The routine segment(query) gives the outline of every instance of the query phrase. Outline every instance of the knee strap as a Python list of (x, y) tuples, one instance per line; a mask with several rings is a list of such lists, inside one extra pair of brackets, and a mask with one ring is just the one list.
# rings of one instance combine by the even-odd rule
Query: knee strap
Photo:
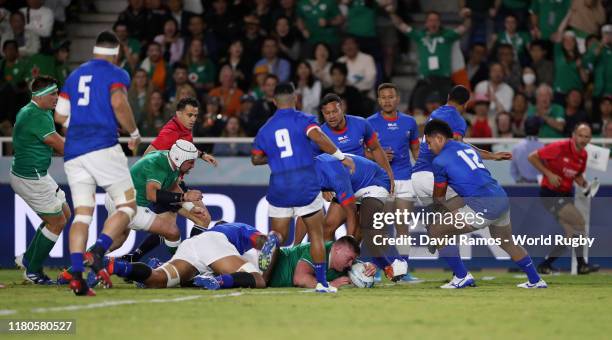
[(87, 225), (88, 226), (90, 225), (93, 219), (92, 216), (88, 215), (80, 214), (78, 214), (74, 217), (73, 222), (74, 223), (83, 223)]
[(167, 279), (167, 283), (166, 287), (169, 288), (176, 287), (180, 285), (180, 276), (177, 269), (176, 270), (175, 266), (169, 263), (167, 263), (162, 266), (159, 268), (163, 270), (166, 275)]
[(128, 206), (124, 206), (119, 208), (116, 210), (125, 213), (128, 217), (131, 223), (136, 213), (136, 211), (132, 208)]

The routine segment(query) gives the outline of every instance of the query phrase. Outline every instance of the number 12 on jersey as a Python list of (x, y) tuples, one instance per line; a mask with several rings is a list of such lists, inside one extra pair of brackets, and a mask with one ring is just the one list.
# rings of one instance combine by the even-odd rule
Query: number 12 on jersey
[(282, 158), (291, 157), (293, 154), (289, 133), (288, 129), (280, 129), (275, 131), (275, 137), (277, 146), (281, 149), (281, 153), (280, 156)]
[(470, 170), (475, 170), (478, 168), (485, 168), (484, 164), (479, 160), (478, 155), (475, 150), (471, 149), (464, 149), (466, 150), (461, 150), (457, 151), (457, 153), (465, 162), (472, 169)]

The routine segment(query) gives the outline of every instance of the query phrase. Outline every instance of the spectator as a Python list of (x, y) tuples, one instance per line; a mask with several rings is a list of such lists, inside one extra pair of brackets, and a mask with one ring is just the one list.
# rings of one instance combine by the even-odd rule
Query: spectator
[(155, 36), (163, 33), (164, 23), (168, 17), (170, 17), (169, 11), (165, 4), (162, 4), (162, 0), (146, 0), (145, 5), (147, 12), (147, 25), (149, 26), (147, 30), (147, 41), (153, 40)]
[[(248, 143), (218, 143), (214, 145), (213, 152), (214, 156), (245, 156), (250, 155), (250, 151), (251, 147)], [(240, 137), (246, 137), (244, 130), (241, 125), (240, 119), (236, 117), (229, 117), (221, 134), (221, 137), (235, 138)]]
[(504, 20), (504, 30), (498, 34), (494, 34), (492, 39), (495, 44), (508, 44), (512, 47), (515, 54), (515, 60), (521, 61), (521, 64), (525, 64), (527, 60), (527, 47), (531, 41), (529, 33), (522, 31), (518, 31), (518, 19), (512, 14), (508, 14)]
[(522, 74), (522, 83), (521, 92), (523, 92), (528, 100), (528, 101), (532, 102), (535, 100), (536, 84), (536, 75), (533, 69), (529, 67), (524, 67)]
[(50, 76), (56, 79), (61, 84), (63, 84), (69, 73), (68, 63), (70, 50), (70, 41), (65, 40), (61, 41), (57, 41), (52, 44), (51, 49), (52, 55), (40, 53), (34, 55), (28, 60), (31, 68), (31, 76), (34, 78), (43, 75)]
[(516, 183), (537, 183), (539, 173), (528, 160), (528, 155), (544, 146), (544, 144), (538, 140), (540, 122), (537, 117), (530, 117), (525, 122), (525, 128), (526, 138), (514, 146), (512, 150), (511, 175)]
[(43, 0), (27, 0), (27, 7), (20, 8), (20, 10), (24, 15), (26, 24), (25, 26), (26, 30), (32, 31), (42, 39), (50, 39), (51, 37), (54, 21), (54, 15), (52, 10), (43, 6)]
[(270, 3), (270, 0), (254, 0), (254, 8), (251, 13), (251, 14), (256, 16), (259, 20), (262, 28), (266, 33), (270, 34), (274, 29), (274, 25), (275, 23)]
[[(194, 127), (194, 136), (203, 137), (219, 137), (225, 125), (225, 117), (220, 113), (221, 107), (218, 98), (208, 96), (205, 101), (206, 105), (204, 114), (199, 116)], [(200, 150), (208, 153), (212, 152), (213, 146), (212, 144), (195, 144), (199, 151)]]
[(168, 18), (164, 23), (163, 34), (156, 36), (154, 40), (155, 42), (159, 43), (162, 48), (162, 53), (165, 61), (172, 65), (177, 62), (180, 61), (183, 56), (184, 46), (185, 46), (184, 39), (179, 36), (178, 25), (177, 21), (173, 18)]
[(330, 71), (332, 63), (329, 61), (330, 55), (330, 51), (328, 46), (324, 43), (316, 43), (313, 49), (312, 58), (308, 60), (314, 75), (322, 84), (324, 88), (331, 86), (331, 73)]
[[(5, 58), (0, 60), (0, 73), (2, 76), (0, 83), (0, 96), (3, 101), (0, 110), (2, 116), (0, 123), (5, 127), (9, 121), (11, 127), (14, 122), (16, 114), (21, 107), (27, 103), (30, 98), (26, 80), (30, 75), (30, 68), (27, 62), (24, 61), (20, 58), (17, 41), (13, 40), (7, 40), (3, 42), (3, 53)], [(9, 130), (5, 129), (4, 132), (7, 134)]]
[(136, 123), (140, 125), (146, 114), (146, 106), (153, 91), (153, 86), (147, 76), (147, 71), (138, 68), (134, 73), (130, 87), (128, 91), (128, 100), (133, 112)]
[(188, 69), (188, 79), (195, 87), (200, 94), (207, 92), (214, 87), (214, 83), (216, 74), (216, 70), (215, 66), (207, 56), (206, 56), (203, 45), (201, 40), (193, 40), (190, 45), (189, 49), (184, 59), (184, 62)]
[(205, 22), (201, 16), (192, 16), (189, 20), (188, 31), (189, 29), (189, 34), (186, 40), (186, 49), (188, 50), (190, 45), (192, 41), (197, 40), (203, 42), (206, 55), (213, 61), (217, 61), (219, 59), (219, 55), (220, 51), (218, 50), (219, 44), (214, 33), (207, 29)]
[(547, 52), (545, 44), (542, 40), (533, 40), (529, 47), (529, 53), (532, 61), (531, 66), (536, 73), (537, 85), (544, 84), (542, 83), (552, 86), (554, 78), (554, 67), (553, 62), (547, 59)]
[(274, 18), (277, 18), (283, 16), (289, 19), (289, 23), (297, 23), (296, 4), (296, 0), (279, 0), (279, 5), (274, 11)]
[[(562, 105), (569, 91), (574, 90), (583, 91), (584, 83), (588, 81), (588, 73), (582, 68), (582, 64), (575, 37), (575, 33), (571, 31), (562, 32), (561, 30), (553, 37), (554, 45), (554, 54), (555, 76), (553, 85), (554, 93), (554, 102), (558, 104)], [(559, 28), (563, 29), (564, 25)]]
[(263, 97), (259, 99), (255, 102), (251, 111), (247, 118), (244, 122), (248, 135), (252, 137), (256, 135), (258, 130), (264, 125), (268, 118), (272, 116), (276, 110), (276, 107), (273, 101), (274, 95), (274, 90), (279, 81), (275, 75), (270, 74), (265, 77), (262, 88), (263, 92)]
[(197, 15), (201, 15), (204, 11), (203, 2), (202, 0), (184, 0), (183, 3), (184, 10), (193, 13)]
[(512, 118), (512, 131), (514, 137), (525, 137), (525, 123), (527, 115), (528, 103), (527, 98), (524, 93), (520, 92), (514, 96), (512, 104), (512, 110), (511, 114)]
[(345, 64), (337, 62), (332, 65), (330, 70), (331, 74), (332, 83), (331, 87), (324, 89), (321, 95), (322, 97), (329, 93), (334, 93), (342, 98), (346, 105), (342, 110), (348, 114), (359, 116), (366, 118), (371, 114), (371, 110), (365, 107), (364, 100), (360, 92), (355, 87), (348, 85), (347, 80), (348, 70)]
[(603, 97), (600, 101), (599, 106), (599, 115), (592, 118), (595, 123), (593, 124), (594, 130), (598, 134), (602, 133), (603, 130), (607, 123), (612, 120), (612, 96)]
[(241, 97), (240, 102), (240, 111), (238, 115), (241, 121), (241, 126), (244, 126), (245, 124), (248, 120), (249, 115), (253, 107), (255, 102), (255, 98), (249, 94), (245, 94)]
[(539, 136), (543, 138), (562, 138), (565, 125), (564, 110), (561, 106), (552, 102), (553, 95), (551, 87), (545, 84), (541, 84), (536, 91), (536, 105), (528, 108), (528, 117), (536, 116), (540, 118), (541, 122)]
[(497, 51), (497, 57), (498, 61), (503, 68), (504, 73), (503, 77), (503, 81), (510, 86), (515, 90), (519, 90), (521, 83), (521, 69), (520, 64), (516, 61), (515, 57), (515, 53), (511, 44), (499, 44)]
[[(511, 119), (512, 119), (510, 114), (506, 112), (500, 112), (495, 118), (495, 137), (500, 138), (513, 138)], [(511, 152), (513, 143), (502, 142), (493, 144), (491, 149), (493, 153), (500, 152)]]
[(604, 7), (601, 0), (574, 0), (571, 5), (569, 12), (572, 15), (569, 19), (568, 26), (575, 32), (576, 32), (578, 47), (581, 54), (586, 53), (586, 36), (598, 34), (600, 27), (606, 23), (606, 15)]
[(305, 38), (310, 47), (319, 42), (324, 42), (331, 46), (337, 46), (338, 42), (338, 27), (343, 24), (344, 19), (340, 12), (335, 0), (303, 0), (298, 3), (297, 14), (298, 18), (297, 23), (297, 27)]
[(300, 53), (301, 42), (297, 32), (292, 28), (288, 19), (288, 18), (282, 16), (276, 19), (275, 23), (273, 36), (277, 39), (281, 57), (288, 59), (294, 62), (299, 59)]
[(189, 22), (190, 17), (194, 16), (195, 14), (184, 9), (183, 0), (168, 0), (167, 4), (169, 11), (170, 16), (176, 21), (178, 30), (181, 35), (185, 36), (189, 34), (188, 28)]
[(433, 92), (428, 95), (428, 96), (425, 101), (425, 115), (428, 116), (445, 103), (439, 92)]
[(312, 114), (316, 116), (318, 112), (322, 89), (321, 83), (315, 79), (309, 63), (305, 61), (300, 61), (297, 66), (294, 83), (298, 94), (301, 99), (301, 111)]
[(66, 19), (66, 9), (70, 4), (73, 0), (44, 0), (44, 5), (52, 11), (54, 20), (52, 31), (55, 36), (65, 37), (66, 35), (65, 29)]
[[(612, 138), (612, 121), (608, 121), (604, 126), (603, 132), (602, 135), (603, 138)], [(605, 144), (602, 146), (607, 147), (612, 151), (612, 144)]]
[(378, 62), (382, 62), (382, 55), (380, 45), (377, 38), (376, 17), (377, 3), (373, 0), (348, 0), (348, 8), (346, 26), (346, 33), (355, 38), (356, 42), (364, 53), (372, 56)]
[[(214, 33), (220, 44), (218, 48), (221, 52), (227, 50), (228, 44), (230, 42), (240, 38), (241, 28), (241, 24), (238, 18), (232, 12), (228, 10), (228, 0), (212, 0), (212, 7), (205, 18), (207, 24)], [(256, 56), (260, 53), (257, 47)]]
[(5, 1), (7, 0), (0, 0), (0, 36), (4, 34), (6, 32), (10, 30), (10, 26), (9, 22), (11, 13), (11, 11), (3, 6), (5, 6)]
[(245, 26), (244, 33), (244, 37), (242, 38), (242, 42), (244, 51), (243, 56), (247, 65), (253, 66), (259, 59), (261, 55), (261, 51), (264, 37), (261, 33), (259, 25), (259, 19), (254, 16), (246, 16), (244, 19)]
[(612, 24), (608, 24), (603, 26), (601, 30), (602, 34), (601, 43), (596, 43), (591, 46), (584, 58), (584, 61), (592, 71), (594, 75), (594, 88), (593, 95), (595, 98), (595, 102), (599, 101), (603, 96), (612, 95)]
[(507, 84), (503, 82), (503, 77), (504, 73), (502, 65), (498, 63), (494, 63), (490, 65), (489, 80), (483, 81), (478, 84), (475, 89), (475, 93), (485, 95), (490, 101), (490, 107), (489, 111), (492, 116), (504, 111), (510, 111), (513, 97), (514, 97), (514, 90)]
[[(493, 137), (492, 129), (491, 128), (488, 115), (489, 111), (489, 100), (486, 94), (481, 93), (477, 93), (474, 99), (475, 103), (473, 108), (475, 113), (474, 117), (471, 123), (471, 137), (476, 138), (489, 138)], [(490, 145), (485, 145), (484, 149), (490, 150)]]
[(18, 43), (20, 56), (25, 57), (31, 56), (39, 52), (40, 48), (40, 41), (38, 35), (31, 31), (25, 29), (25, 16), (20, 12), (13, 12), (10, 16), (9, 23), (10, 21), (10, 26), (9, 30), (3, 33), (1, 39), (3, 43), (10, 40), (14, 40)]
[(255, 68), (254, 73), (254, 82), (251, 93), (250, 93), (255, 99), (259, 99), (264, 97), (263, 89), (265, 80), (268, 75), (269, 75), (267, 65), (262, 65)]
[(157, 42), (153, 42), (148, 45), (147, 50), (147, 56), (140, 65), (140, 68), (144, 69), (147, 73), (152, 82), (156, 89), (163, 91), (165, 90), (166, 86), (167, 77), (169, 72), (169, 68), (166, 62), (162, 57), (161, 46)]
[(153, 137), (157, 136), (159, 132), (170, 116), (166, 110), (165, 112), (165, 106), (162, 93), (158, 90), (153, 90), (146, 105), (145, 114), (139, 125), (139, 130), (144, 137)]
[(376, 66), (374, 60), (371, 55), (366, 54), (360, 51), (356, 39), (348, 36), (343, 42), (342, 47), (343, 56), (338, 59), (338, 62), (344, 63), (347, 65), (348, 73), (347, 81), (349, 85), (356, 87), (361, 93), (374, 99), (374, 88), (376, 80)]
[(248, 92), (251, 84), (252, 74), (252, 64), (248, 64), (247, 59), (243, 55), (244, 50), (242, 42), (239, 40), (235, 40), (230, 44), (227, 57), (220, 60), (220, 65), (228, 65), (233, 69), (234, 73), (238, 87), (244, 92)]
[(489, 74), (487, 59), (487, 49), (485, 44), (479, 43), (475, 43), (469, 50), (469, 55), (466, 67), (471, 86), (471, 88), (475, 88), (478, 83), (487, 79)]
[(574, 129), (579, 123), (584, 123), (589, 121), (588, 116), (583, 108), (583, 103), (582, 92), (574, 89), (570, 90), (566, 97), (565, 102), (565, 117), (564, 136), (569, 137), (573, 133)]
[(182, 63), (178, 63), (173, 66), (172, 80), (166, 87), (167, 89), (164, 94), (164, 98), (166, 102), (170, 103), (174, 103), (176, 101), (177, 93), (177, 89), (181, 86), (185, 85), (189, 82), (188, 71), (189, 73), (188, 67)]
[(556, 1), (544, 0), (532, 0), (529, 11), (530, 13), (530, 18), (532, 26), (532, 36), (536, 39), (548, 40), (555, 33), (568, 12), (572, 0), (560, 0)]
[(240, 107), (240, 99), (244, 93), (238, 88), (237, 88), (233, 70), (230, 66), (226, 65), (220, 69), (219, 78), (220, 86), (214, 88), (209, 92), (209, 96), (218, 97), (221, 105), (221, 113), (225, 116), (233, 116), (238, 114)]
[(526, 30), (527, 28), (528, 17), (529, 13), (528, 12), (530, 0), (495, 0), (495, 6), (491, 13), (495, 18), (495, 31), (500, 32), (504, 30), (505, 19), (508, 15), (512, 15), (517, 18), (519, 30)]
[(167, 104), (169, 112), (177, 112), (177, 105), (180, 100), (187, 98), (197, 98), (197, 93), (193, 85), (189, 83), (185, 83), (176, 87), (176, 95), (174, 101)]
[(288, 81), (291, 75), (291, 66), (289, 62), (285, 59), (278, 57), (278, 44), (275, 38), (268, 37), (264, 39), (262, 47), (262, 59), (258, 61), (255, 65), (255, 67), (266, 65), (268, 69), (268, 73), (274, 74), (278, 77), (280, 82), (284, 82)]
[(464, 20), (463, 24), (453, 30), (441, 27), (441, 23), (440, 14), (434, 11), (427, 12), (425, 22), (425, 28), (421, 30), (417, 30), (405, 23), (394, 11), (393, 6), (387, 6), (386, 8), (389, 13), (394, 24), (402, 33), (414, 41), (417, 46), (417, 50), (419, 61), (419, 77), (421, 78), (413, 90), (410, 102), (410, 107), (416, 110), (423, 110), (424, 106), (423, 101), (429, 93), (436, 90), (442, 93), (448, 93), (452, 85), (451, 78), (451, 65), (452, 45), (468, 30), (470, 23), (470, 10), (464, 8), (460, 13)]
[(133, 38), (129, 37), (128, 27), (126, 23), (117, 21), (114, 25), (113, 29), (121, 45), (120, 59), (118, 65), (119, 65), (131, 74), (133, 74), (137, 67), (140, 62), (141, 44), (138, 40)]
[(124, 11), (120, 13), (117, 21), (126, 23), (128, 28), (129, 36), (138, 40), (142, 43), (148, 40), (150, 37), (149, 31), (155, 29), (154, 27), (150, 27), (148, 22), (149, 12), (144, 7), (144, 0), (129, 0), (129, 5)]

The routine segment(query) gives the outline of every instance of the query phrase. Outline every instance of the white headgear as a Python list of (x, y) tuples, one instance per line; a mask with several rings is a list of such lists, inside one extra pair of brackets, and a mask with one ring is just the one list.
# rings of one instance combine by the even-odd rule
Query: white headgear
[(198, 151), (196, 147), (191, 142), (184, 140), (179, 139), (175, 143), (171, 148), (169, 152), (169, 156), (173, 163), (179, 168), (185, 161), (194, 160), (198, 158)]

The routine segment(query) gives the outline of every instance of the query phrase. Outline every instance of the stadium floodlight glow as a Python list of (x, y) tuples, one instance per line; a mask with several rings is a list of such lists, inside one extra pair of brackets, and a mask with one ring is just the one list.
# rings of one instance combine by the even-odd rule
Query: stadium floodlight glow
[(95, 46), (93, 49), (93, 53), (99, 55), (111, 56), (118, 55), (119, 53), (119, 46), (118, 46), (114, 48), (109, 48), (105, 47)]

